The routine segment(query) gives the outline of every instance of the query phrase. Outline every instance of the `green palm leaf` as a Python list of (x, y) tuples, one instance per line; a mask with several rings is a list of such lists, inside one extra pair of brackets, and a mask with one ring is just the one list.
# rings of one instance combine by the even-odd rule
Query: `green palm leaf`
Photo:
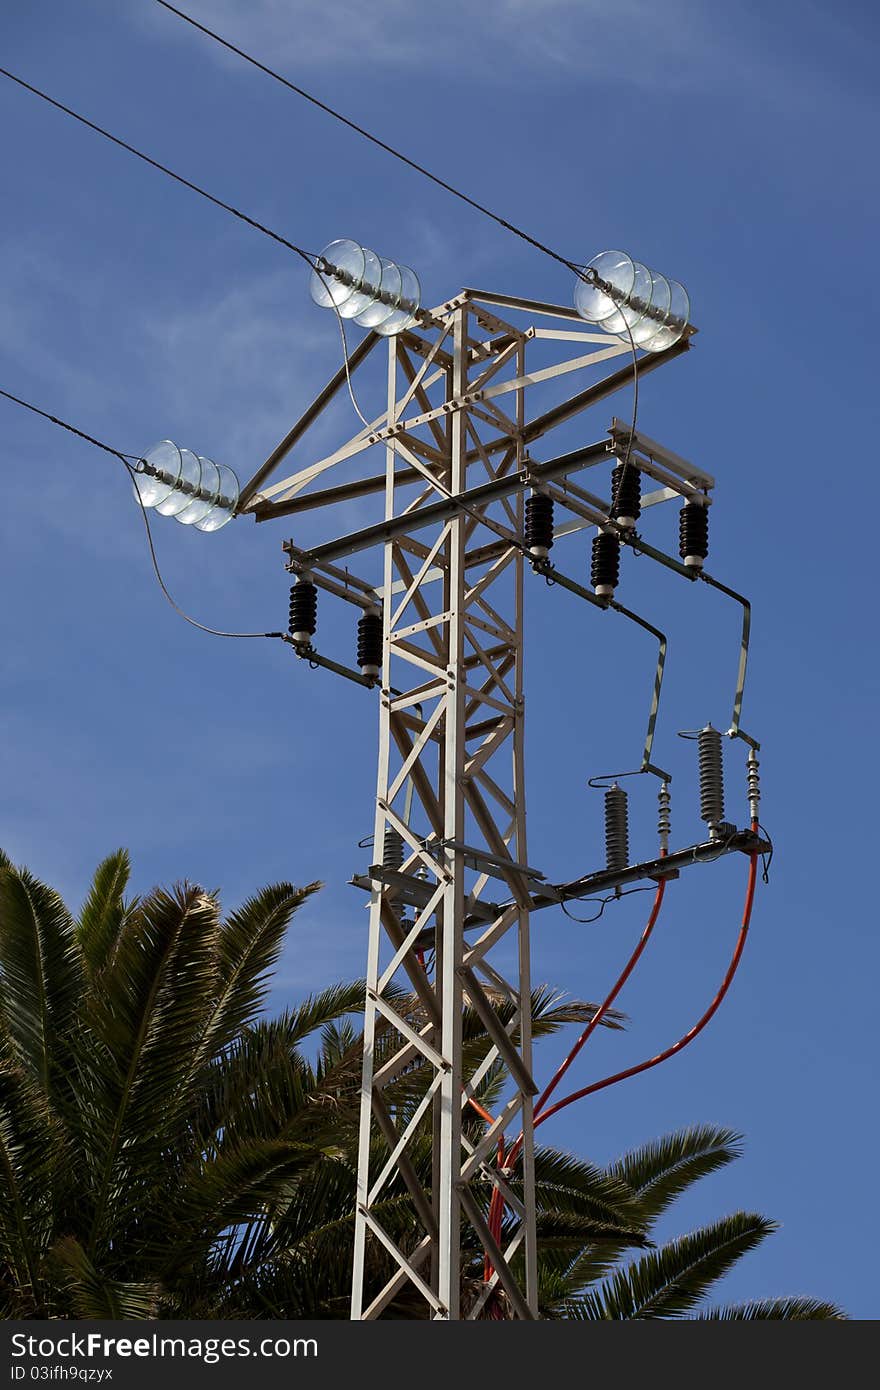
[[(288, 1046), (299, 1047), (316, 1032), (350, 1014), (363, 1012), (365, 996), (365, 983), (361, 981), (334, 985), (320, 992), (310, 995), (297, 1007), (289, 1010), (282, 1016), (282, 1027)], [(396, 997), (393, 993), (388, 996), (393, 1002)]]
[(634, 1319), (679, 1318), (686, 1315), (705, 1294), (735, 1263), (776, 1229), (776, 1225), (760, 1215), (740, 1212), (691, 1233), (645, 1255), (628, 1267), (617, 1272), (599, 1288), (571, 1308), (568, 1316), (594, 1319)]
[(162, 1291), (158, 1284), (110, 1279), (99, 1273), (78, 1241), (71, 1236), (58, 1241), (53, 1248), (50, 1261), (69, 1300), (74, 1318), (99, 1320), (108, 1319), (141, 1320), (155, 1318), (158, 1313)]
[(208, 1026), (214, 1049), (220, 1049), (241, 1030), (255, 1021), (265, 1001), (271, 971), (277, 962), (286, 930), (295, 911), (323, 885), (314, 881), (301, 889), (287, 883), (272, 885), (248, 900), (222, 923), (218, 943), (218, 954), (220, 981), (215, 1007)]
[(733, 1161), (742, 1154), (741, 1136), (731, 1129), (708, 1126), (695, 1126), (662, 1137), (626, 1155), (611, 1165), (609, 1171), (629, 1186), (636, 1195), (643, 1220), (650, 1223), (656, 1220), (676, 1198), (694, 1183)]
[(622, 1230), (644, 1229), (640, 1208), (628, 1186), (614, 1173), (599, 1168), (586, 1161), (547, 1147), (537, 1147), (535, 1155), (536, 1179), (536, 1199), (543, 1209), (589, 1218), (601, 1223), (614, 1223)]
[(696, 1314), (694, 1320), (847, 1320), (847, 1314), (834, 1304), (807, 1297), (794, 1296), (756, 1301), (706, 1310)]
[(183, 1174), (178, 1189), (166, 1203), (165, 1216), (169, 1237), (163, 1243), (165, 1270), (171, 1276), (187, 1268), (200, 1256), (206, 1256), (221, 1232), (250, 1222), (277, 1194), (280, 1189), (314, 1160), (311, 1148), (287, 1142), (267, 1140), (227, 1147), (208, 1163), (195, 1165)]
[(26, 1071), (6, 1058), (0, 1062), (0, 1268), (5, 1266), (20, 1287), (28, 1290), (38, 1306), (42, 1299), (40, 1267), (43, 1256), (52, 1236), (52, 1183), (61, 1155), (59, 1136), (45, 1095)]
[(90, 891), (81, 911), (75, 934), (89, 972), (95, 973), (102, 969), (109, 959), (126, 913), (125, 893), (131, 870), (130, 858), (127, 850), (119, 849), (101, 863), (96, 871)]
[(0, 869), (0, 997), (4, 1027), (23, 1065), (30, 1071), (47, 1096), (68, 1061), (66, 1041), (82, 991), (82, 966), (72, 919), (58, 895), (30, 875), (27, 870)]
[(87, 1120), (84, 1136), (87, 1158), (95, 1174), (95, 1215), (87, 1249), (94, 1256), (97, 1241), (106, 1235), (105, 1225), (126, 1220), (118, 1195), (126, 1174), (162, 1149), (164, 1137), (176, 1123), (180, 1083), (188, 1072), (217, 983), (216, 946), (218, 915), (216, 902), (199, 889), (187, 887), (172, 895), (157, 891), (123, 922), (111, 961), (102, 973), (101, 989), (89, 999), (86, 1019), (90, 1044), (80, 1077)]
[(254, 1020), (265, 1000), (269, 974), (279, 955), (286, 930), (295, 911), (321, 885), (314, 883), (299, 890), (289, 883), (281, 883), (265, 889), (220, 925), (216, 945), (217, 978), (213, 999), (200, 1025), (200, 1036), (190, 1055), (189, 1067), (179, 1081), (178, 1092), (184, 1092), (198, 1081), (203, 1069), (238, 1037)]

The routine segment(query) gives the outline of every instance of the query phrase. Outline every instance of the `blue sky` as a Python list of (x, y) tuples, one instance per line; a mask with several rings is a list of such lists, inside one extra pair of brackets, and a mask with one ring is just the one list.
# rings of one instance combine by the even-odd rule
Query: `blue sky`
[[(747, 1156), (678, 1206), (668, 1233), (741, 1205), (776, 1217), (783, 1229), (725, 1281), (729, 1298), (805, 1292), (839, 1301), (856, 1317), (875, 1317), (873, 1204), (854, 1195), (877, 1147), (873, 1060), (877, 913), (868, 874), (875, 822), (876, 568), (868, 517), (876, 390), (873, 369), (877, 219), (876, 11), (868, 4), (511, 0), (444, 4), (191, 0), (192, 12), (576, 260), (618, 244), (688, 285), (700, 334), (693, 352), (643, 383), (643, 429), (717, 476), (711, 569), (755, 600), (752, 670), (744, 721), (762, 740), (763, 817), (777, 844), (770, 886), (760, 890), (748, 952), (727, 1005), (700, 1042), (670, 1064), (568, 1111), (547, 1137), (600, 1160), (680, 1124), (716, 1121), (746, 1133)], [(185, 876), (221, 890), (229, 905), (274, 878), (324, 879), (327, 888), (295, 922), (273, 998), (278, 1004), (363, 969), (367, 916), (347, 877), (367, 862), (356, 842), (373, 827), (375, 701), (295, 662), (281, 644), (222, 641), (191, 630), (168, 609), (151, 577), (139, 515), (121, 467), (58, 431), (0, 402), (2, 464), (0, 658), (0, 844), (78, 903), (97, 860), (120, 843), (134, 852), (136, 890)], [(0, 87), (4, 204), (0, 241), (0, 384), (130, 452), (166, 435), (249, 475), (339, 363), (335, 323), (311, 305), (299, 260), (7, 84)], [(415, 266), (432, 304), (467, 284), (569, 303), (569, 274), (189, 30), (147, 0), (6, 0), (0, 22), (4, 64), (312, 250), (345, 234)], [(558, 880), (601, 862), (600, 802), (585, 779), (637, 756), (651, 677), (651, 646), (623, 624), (546, 596), (529, 590), (528, 736), (530, 860)], [(738, 924), (746, 863), (727, 860), (673, 883), (662, 927), (624, 998), (629, 1033), (598, 1037), (576, 1073), (580, 1084), (662, 1048), (698, 1017), (724, 969)], [(674, 730), (728, 719), (738, 640), (738, 613), (703, 587), (695, 592), (642, 561), (628, 566), (620, 599), (668, 629), (671, 655), (656, 755), (674, 770), (675, 840), (698, 838), (693, 749)], [(291, 527), (241, 521), (210, 537), (158, 520), (155, 540), (171, 590), (203, 622), (230, 629), (283, 627), (288, 593), (280, 548)], [(600, 997), (642, 928), (645, 899), (634, 896), (589, 928), (545, 912), (535, 930), (535, 976), (580, 997)], [(653, 808), (638, 790), (635, 843), (651, 852)], [(599, 439), (623, 395), (583, 422), (581, 440)], [(347, 657), (348, 623), (328, 614), (327, 645)], [(352, 431), (358, 421), (340, 411), (315, 446)], [(727, 780), (741, 806), (741, 760), (732, 755)], [(586, 543), (565, 551), (569, 570), (586, 565)], [(657, 536), (674, 547), (672, 512)], [(545, 1046), (546, 1075), (564, 1043)]]

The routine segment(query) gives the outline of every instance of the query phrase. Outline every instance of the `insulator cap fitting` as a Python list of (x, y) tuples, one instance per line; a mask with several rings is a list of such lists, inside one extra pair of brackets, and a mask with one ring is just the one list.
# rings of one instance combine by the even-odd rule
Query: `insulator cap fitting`
[(357, 663), (364, 675), (378, 678), (382, 663), (383, 623), (380, 613), (367, 611), (359, 620), (357, 630)]
[(694, 568), (702, 568), (703, 562), (709, 551), (708, 536), (708, 509), (705, 505), (694, 502), (687, 502), (681, 509), (679, 520), (679, 547), (680, 555), (686, 566)]
[(625, 869), (629, 862), (628, 825), (628, 802), (627, 793), (616, 783), (606, 791), (604, 800), (606, 851), (606, 866), (609, 871), (615, 872)]
[(296, 643), (309, 643), (316, 629), (317, 605), (317, 588), (310, 580), (301, 579), (290, 588), (289, 617), (289, 633)]
[(613, 499), (612, 517), (628, 529), (633, 529), (641, 513), (641, 471), (630, 463), (621, 462), (612, 470), (611, 487), (611, 495)]
[(710, 828), (720, 826), (724, 821), (723, 754), (721, 733), (709, 724), (699, 731), (697, 738), (698, 744), (700, 798), (700, 817)]
[(554, 504), (552, 498), (540, 493), (533, 493), (525, 501), (524, 540), (531, 556), (536, 559), (545, 559), (554, 543)]
[(591, 581), (596, 595), (602, 597), (612, 597), (619, 580), (620, 558), (620, 542), (616, 536), (608, 532), (601, 531), (593, 538), (591, 564)]

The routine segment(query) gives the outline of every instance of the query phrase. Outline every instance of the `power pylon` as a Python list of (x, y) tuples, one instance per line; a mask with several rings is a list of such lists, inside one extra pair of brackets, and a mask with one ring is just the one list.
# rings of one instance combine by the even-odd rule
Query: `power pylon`
[[(372, 867), (353, 881), (371, 893), (352, 1306), (353, 1319), (376, 1319), (402, 1291), (420, 1296), (433, 1319), (478, 1318), (494, 1293), (512, 1318), (537, 1317), (533, 1140), (529, 908), (559, 899), (528, 861), (524, 769), (523, 509), (527, 489), (545, 492), (570, 511), (569, 531), (603, 523), (610, 502), (573, 483), (571, 475), (636, 447), (623, 431), (550, 460), (537, 461), (529, 451), (538, 440), (632, 380), (632, 364), (596, 381), (598, 364), (631, 352), (628, 339), (590, 330), (572, 309), (468, 289), (389, 340), (387, 410), (333, 452), (271, 486), (269, 476), (345, 384), (345, 370), (339, 371), (243, 491), (242, 508), (264, 520), (384, 494), (383, 519), (308, 550), (286, 543), (289, 571), (366, 612), (383, 611), (381, 677), (355, 672), (300, 641), (298, 654), (380, 691), (379, 750)], [(500, 1111), (479, 1137), (461, 1118), (484, 1082), (501, 1068), (509, 1081)], [(707, 489), (699, 470), (656, 464), (657, 502)], [(417, 1063), (431, 1079), (419, 1104), (400, 1118), (387, 1090)], [(402, 1246), (382, 1214), (389, 1195), (407, 1192), (419, 1232)], [(513, 1127), (522, 1130), (522, 1166), (515, 1187), (494, 1161), (499, 1135)], [(486, 1221), (486, 1194), (500, 1186), (511, 1214), (501, 1246)], [(463, 1251), (482, 1247), (492, 1277), (462, 1290)], [(427, 1189), (410, 1155), (429, 1123), (433, 1133), (433, 1175)], [(379, 1287), (367, 1287), (370, 1243), (382, 1247), (395, 1272)], [(358, 577), (347, 561), (368, 552), (384, 557), (381, 577)], [(640, 362), (640, 372), (650, 371), (688, 349), (690, 336)], [(384, 473), (353, 477), (359, 459), (384, 448)], [(370, 333), (350, 357), (352, 374), (382, 339)], [(465, 1012), (482, 1025), (482, 1050), (462, 1037)], [(579, 390), (549, 403), (573, 376)], [(327, 473), (344, 481), (309, 491)], [(543, 393), (542, 410), (530, 416), (526, 404)]]

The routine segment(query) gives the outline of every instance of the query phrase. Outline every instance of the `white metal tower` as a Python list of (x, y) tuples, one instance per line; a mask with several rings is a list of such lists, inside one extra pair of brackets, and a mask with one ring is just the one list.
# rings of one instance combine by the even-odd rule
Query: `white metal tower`
[[(552, 890), (528, 863), (523, 758), (523, 505), (529, 487), (549, 493), (571, 513), (559, 533), (601, 523), (610, 501), (585, 490), (570, 476), (621, 452), (621, 433), (541, 462), (529, 453), (536, 441), (632, 380), (632, 364), (596, 381), (597, 365), (630, 352), (628, 340), (590, 330), (572, 309), (467, 290), (389, 341), (387, 410), (331, 454), (270, 485), (268, 479), (346, 382), (339, 371), (244, 491), (241, 506), (262, 520), (384, 495), (384, 516), (375, 523), (307, 550), (286, 544), (290, 570), (363, 610), (382, 607), (383, 633), (373, 867), (360, 882), (371, 894), (352, 1311), (354, 1319), (374, 1319), (404, 1293), (434, 1319), (479, 1318), (493, 1296), (511, 1318), (536, 1317), (535, 1206), (533, 1163), (529, 911), (534, 894), (552, 902)], [(494, 1123), (462, 1124), (483, 1081), (502, 1066), (509, 1083)], [(403, 1244), (386, 1215), (390, 1195), (407, 1193), (419, 1234)], [(388, 1098), (414, 1065), (429, 1079), (418, 1105), (402, 1108)], [(501, 1249), (486, 1221), (487, 1194), (500, 1186), (510, 1215)], [(516, 1180), (494, 1161), (503, 1131), (524, 1133)], [(657, 466), (653, 475), (664, 485), (648, 501), (689, 494), (701, 483)], [(381, 577), (356, 576), (346, 562), (370, 551), (384, 558)], [(686, 351), (688, 336), (671, 348), (642, 360), (642, 373)], [(384, 472), (361, 476), (356, 467), (378, 449), (384, 450)], [(370, 333), (350, 357), (353, 373), (381, 340)], [(463, 1037), (463, 1018), (477, 1020), (483, 1047)], [(433, 1135), (432, 1171), (426, 1180), (423, 1152), (427, 1126)], [(484, 1252), (490, 1278), (463, 1277)], [(314, 649), (310, 659), (360, 678)], [(527, 401), (543, 393), (540, 412), (529, 417)], [(551, 402), (573, 379), (579, 390)], [(312, 490), (327, 473), (340, 482)]]

